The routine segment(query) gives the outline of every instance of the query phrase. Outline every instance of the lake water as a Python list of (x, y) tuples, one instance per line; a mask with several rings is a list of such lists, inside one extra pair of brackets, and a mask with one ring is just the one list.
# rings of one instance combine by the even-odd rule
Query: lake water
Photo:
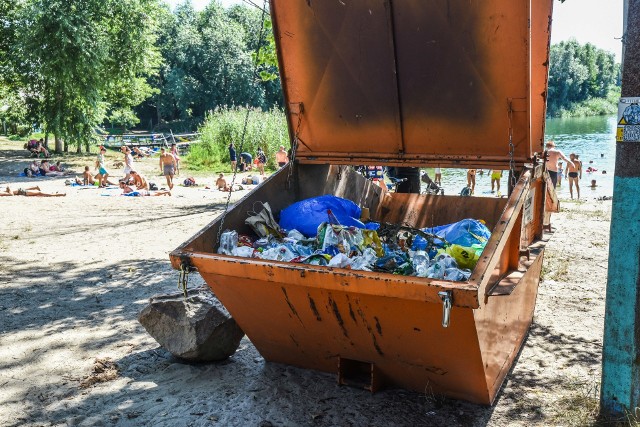
[[(583, 162), (583, 177), (580, 181), (582, 199), (613, 195), (613, 181), (615, 161), (615, 146), (616, 116), (600, 116), (595, 117), (555, 119), (548, 119), (546, 123), (546, 131), (545, 140), (554, 140), (558, 148), (568, 157), (571, 152), (578, 154)], [(445, 193), (449, 195), (459, 194), (462, 188), (466, 186), (466, 169), (442, 169), (443, 176), (442, 180)], [(490, 171), (485, 170), (483, 175), (478, 174), (476, 178), (476, 196), (494, 196), (490, 192)], [(557, 190), (560, 198), (569, 198), (569, 187), (565, 177)], [(509, 174), (505, 171), (501, 182), (503, 193), (506, 193), (506, 185)], [(598, 187), (590, 189), (591, 179), (596, 179)], [(590, 173), (584, 172), (589, 166), (596, 168), (596, 172)], [(433, 178), (433, 169), (427, 169), (429, 175)], [(606, 170), (606, 174), (601, 173)]]

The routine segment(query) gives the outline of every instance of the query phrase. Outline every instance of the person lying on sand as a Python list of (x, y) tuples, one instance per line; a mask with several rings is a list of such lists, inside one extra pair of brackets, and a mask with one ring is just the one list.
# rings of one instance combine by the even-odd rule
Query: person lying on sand
[(20, 188), (17, 190), (13, 190), (7, 186), (4, 192), (0, 192), (0, 196), (18, 196), (43, 197), (57, 197), (66, 196), (66, 193), (46, 193), (42, 192), (38, 186), (25, 188)]
[(131, 187), (123, 182), (120, 182), (120, 187), (123, 191), (122, 195), (127, 195), (135, 197), (150, 196), (165, 196), (163, 195), (171, 196), (171, 192), (167, 190), (163, 190), (151, 192), (148, 190), (143, 189), (139, 190), (135, 190)]
[(47, 160), (43, 160), (40, 165), (40, 173), (45, 176), (60, 176), (65, 175), (69, 173), (73, 173), (71, 171), (67, 172), (58, 171), (55, 167), (51, 166)]

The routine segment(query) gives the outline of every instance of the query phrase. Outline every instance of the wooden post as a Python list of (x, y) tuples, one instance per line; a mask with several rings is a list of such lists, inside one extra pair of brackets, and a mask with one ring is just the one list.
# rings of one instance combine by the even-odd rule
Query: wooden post
[[(601, 405), (601, 414), (607, 416), (619, 416), (628, 411), (632, 413), (640, 406), (640, 198), (637, 193), (640, 188), (640, 141), (616, 142), (616, 158), (610, 238), (610, 242), (602, 367)], [(623, 56), (622, 97), (640, 97), (640, 0), (626, 0), (625, 5), (625, 43)]]

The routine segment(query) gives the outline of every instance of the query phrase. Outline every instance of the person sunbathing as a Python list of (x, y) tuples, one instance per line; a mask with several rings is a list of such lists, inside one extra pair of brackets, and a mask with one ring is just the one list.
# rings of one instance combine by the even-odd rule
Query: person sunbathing
[(150, 196), (165, 196), (163, 195), (171, 196), (171, 192), (167, 190), (163, 190), (151, 192), (148, 190), (143, 189), (139, 190), (135, 190), (131, 187), (125, 183), (121, 181), (120, 183), (120, 187), (123, 191), (123, 195), (131, 196), (135, 197)]
[(55, 165), (51, 165), (50, 168), (51, 171), (60, 172), (61, 172), (66, 175), (73, 174), (73, 171), (69, 171), (63, 166), (62, 165), (60, 161), (57, 161)]
[(50, 166), (48, 161), (47, 160), (43, 160), (40, 165), (40, 173), (44, 176), (61, 176), (66, 174), (64, 173), (56, 170)]
[(40, 197), (59, 197), (66, 196), (66, 193), (46, 193), (42, 192), (38, 186), (25, 188), (20, 188), (17, 190), (13, 190), (7, 186), (3, 192), (0, 192), (0, 196), (17, 196)]
[(40, 172), (40, 163), (38, 160), (34, 160), (29, 166), (29, 167), (24, 169), (24, 175), (28, 177), (32, 177), (37, 176)]

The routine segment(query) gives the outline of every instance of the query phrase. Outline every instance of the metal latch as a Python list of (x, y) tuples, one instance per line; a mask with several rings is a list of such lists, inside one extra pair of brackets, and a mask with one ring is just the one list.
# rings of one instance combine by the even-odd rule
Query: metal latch
[(443, 308), (442, 327), (447, 328), (450, 322), (450, 314), (452, 306), (452, 291), (441, 291), (437, 294), (443, 302)]

